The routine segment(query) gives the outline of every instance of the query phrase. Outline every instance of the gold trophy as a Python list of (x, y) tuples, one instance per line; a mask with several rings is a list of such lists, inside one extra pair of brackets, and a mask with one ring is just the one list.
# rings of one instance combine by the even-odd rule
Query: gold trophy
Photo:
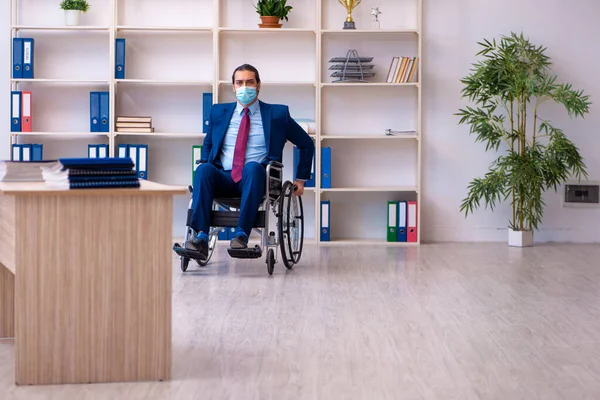
[(359, 4), (360, 4), (362, 0), (338, 0), (344, 7), (347, 11), (347, 17), (344, 23), (344, 25), (343, 29), (356, 29), (355, 26), (351, 13), (354, 8)]

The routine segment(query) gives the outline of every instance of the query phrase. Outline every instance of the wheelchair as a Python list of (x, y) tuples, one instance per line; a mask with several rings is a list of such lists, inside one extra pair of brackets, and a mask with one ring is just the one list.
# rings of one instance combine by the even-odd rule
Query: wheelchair
[[(266, 168), (266, 189), (252, 230), (260, 234), (260, 244), (242, 249), (227, 248), (230, 257), (237, 258), (262, 258), (264, 248), (266, 252), (265, 260), (268, 274), (272, 275), (277, 261), (278, 248), (281, 253), (281, 257), (286, 268), (290, 269), (301, 260), (304, 238), (304, 223), (303, 208), (301, 196), (293, 196), (294, 188), (293, 182), (287, 181), (283, 182), (283, 164), (276, 161), (270, 161)], [(185, 248), (185, 242), (194, 238), (198, 234), (191, 228), (192, 210), (192, 199), (190, 199), (188, 207), (185, 233), (183, 246), (176, 242), (172, 248), (180, 257), (182, 272), (187, 271), (190, 260), (195, 260), (199, 266), (206, 266), (210, 260), (217, 244), (218, 234), (222, 229), (233, 228), (237, 227), (240, 211), (241, 197), (234, 198), (217, 198), (213, 200), (208, 246), (208, 255), (205, 261), (200, 259), (195, 251)], [(271, 230), (269, 218), (271, 211), (276, 219), (276, 228), (277, 234)], [(193, 194), (193, 188), (190, 184), (188, 191)]]

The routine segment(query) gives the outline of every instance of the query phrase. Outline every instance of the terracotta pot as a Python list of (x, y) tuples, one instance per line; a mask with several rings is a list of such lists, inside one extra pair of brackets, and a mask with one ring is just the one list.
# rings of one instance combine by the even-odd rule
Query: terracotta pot
[(276, 16), (260, 16), (260, 18), (262, 22), (262, 24), (258, 24), (260, 28), (281, 28), (282, 24), (278, 22), (280, 19)]

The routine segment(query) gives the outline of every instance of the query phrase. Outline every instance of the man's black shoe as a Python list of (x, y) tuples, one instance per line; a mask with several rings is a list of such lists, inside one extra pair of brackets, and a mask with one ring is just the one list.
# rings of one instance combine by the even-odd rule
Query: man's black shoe
[(199, 259), (202, 260), (206, 260), (208, 256), (208, 244), (207, 240), (203, 238), (199, 239), (198, 240), (197, 238), (192, 240), (185, 243), (185, 248), (189, 250), (195, 251), (199, 253)]
[(242, 233), (234, 237), (230, 242), (230, 248), (233, 249), (243, 249), (247, 248), (248, 239), (246, 235)]

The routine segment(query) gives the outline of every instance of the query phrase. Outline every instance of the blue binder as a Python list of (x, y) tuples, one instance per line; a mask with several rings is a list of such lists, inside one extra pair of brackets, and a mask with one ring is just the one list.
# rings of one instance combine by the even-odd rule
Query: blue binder
[(109, 92), (99, 92), (100, 107), (99, 109), (100, 115), (99, 132), (109, 132), (110, 115), (109, 108), (110, 107), (109, 100)]
[(115, 46), (115, 79), (125, 79), (125, 64), (126, 42), (126, 38), (117, 38)]
[(34, 78), (34, 38), (23, 38), (23, 78), (30, 79)]
[[(118, 157), (120, 158), (124, 158), (129, 157), (129, 145), (127, 144), (119, 144), (118, 147)], [(133, 160), (134, 162), (136, 161), (134, 160)]]
[(320, 241), (330, 241), (330, 200), (321, 200), (320, 224)]
[(13, 38), (12, 60), (13, 64), (12, 76), (16, 79), (23, 78), (23, 38)]
[(90, 132), (100, 132), (100, 92), (90, 92)]
[(21, 132), (22, 126), (21, 119), (22, 91), (11, 91), (11, 132)]
[(210, 112), (213, 102), (213, 96), (212, 92), (207, 92), (203, 93), (203, 104), (202, 108), (203, 116), (203, 127), (202, 132), (207, 134), (209, 122), (210, 116)]
[(107, 158), (108, 156), (108, 144), (97, 144), (98, 154), (98, 158)]
[(98, 145), (96, 144), (88, 144), (88, 158), (98, 158)]
[(32, 144), (31, 147), (32, 147), (31, 152), (31, 160), (34, 161), (42, 161), (43, 159), (43, 145), (41, 144)]
[(397, 232), (397, 242), (407, 242), (407, 205), (406, 201), (398, 201), (398, 224), (396, 232)]
[[(295, 146), (294, 145), (293, 160), (293, 178), (295, 181), (296, 177), (297, 167), (298, 167), (300, 156), (299, 149)], [(313, 157), (313, 161), (310, 178), (305, 182), (305, 187), (315, 187), (315, 173), (316, 157)]]
[(12, 144), (11, 153), (11, 160), (14, 161), (21, 161), (21, 156), (20, 145), (18, 144)]
[(138, 178), (143, 179), (148, 179), (148, 144), (137, 144), (137, 155), (138, 159), (136, 164), (137, 166), (137, 174)]
[(321, 188), (331, 188), (331, 147), (322, 147), (321, 152), (321, 176), (322, 174), (321, 181)]

